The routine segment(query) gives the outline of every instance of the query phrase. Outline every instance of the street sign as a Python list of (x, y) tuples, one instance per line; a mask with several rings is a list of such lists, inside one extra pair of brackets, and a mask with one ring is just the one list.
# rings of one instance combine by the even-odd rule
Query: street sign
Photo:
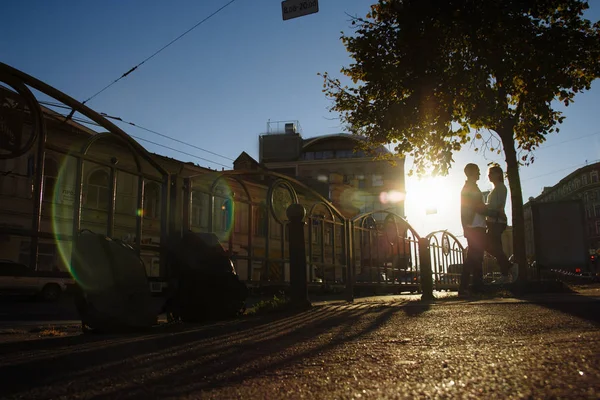
[(286, 1), (282, 1), (282, 10), (283, 20), (287, 20), (318, 12), (318, 0), (288, 0)]

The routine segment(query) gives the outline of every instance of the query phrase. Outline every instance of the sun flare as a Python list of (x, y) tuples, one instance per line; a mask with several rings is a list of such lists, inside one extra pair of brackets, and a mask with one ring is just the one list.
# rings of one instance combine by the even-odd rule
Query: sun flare
[(407, 180), (405, 208), (407, 217), (411, 224), (417, 224), (418, 226), (429, 225), (427, 222), (434, 222), (441, 218), (445, 218), (459, 213), (459, 194), (460, 188), (453, 187), (451, 180), (447, 177), (441, 177), (412, 178)]

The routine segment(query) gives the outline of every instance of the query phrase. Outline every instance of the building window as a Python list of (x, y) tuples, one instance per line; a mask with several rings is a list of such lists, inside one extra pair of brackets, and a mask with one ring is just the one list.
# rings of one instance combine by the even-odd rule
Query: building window
[(383, 186), (384, 182), (383, 181), (383, 176), (381, 175), (373, 175), (372, 178), (372, 186), (375, 187)]
[(161, 193), (160, 186), (156, 183), (152, 182), (145, 185), (144, 194), (144, 203), (143, 207), (144, 211), (143, 215), (148, 218), (156, 219), (160, 219), (160, 198)]
[(593, 171), (591, 174), (591, 183), (597, 183), (598, 181), (598, 173), (597, 171)]
[(103, 210), (107, 210), (109, 202), (109, 174), (103, 170), (97, 170), (91, 174), (88, 179), (88, 183), (86, 205), (86, 207)]
[(596, 221), (596, 230), (595, 234), (598, 234), (596, 235), (600, 234), (600, 221)]
[(315, 159), (323, 159), (323, 153), (322, 151), (318, 151), (314, 153), (315, 155)]
[(266, 206), (263, 204), (256, 206), (253, 210), (253, 235), (260, 237), (265, 237), (266, 233), (267, 213)]
[(192, 191), (191, 210), (191, 225), (197, 227), (204, 228), (208, 228), (208, 195), (197, 191)]
[(333, 151), (323, 151), (323, 159), (330, 159), (334, 157), (334, 155)]
[(594, 204), (594, 213), (596, 217), (600, 217), (600, 205), (599, 203), (595, 203), (597, 204)]
[(319, 244), (321, 239), (320, 237), (321, 235), (321, 229), (320, 224), (321, 226), (322, 221), (316, 217), (313, 216), (311, 227), (311, 231), (312, 241), (313, 244)]
[(234, 209), (234, 232), (248, 234), (248, 216), (249, 204), (241, 202), (236, 202)]
[(584, 186), (588, 184), (588, 178), (587, 174), (583, 174), (581, 177), (582, 185), (584, 185)]
[(358, 188), (361, 189), (366, 189), (367, 187), (367, 182), (364, 178), (364, 176), (360, 176), (362, 177), (358, 177)]
[(231, 226), (233, 215), (234, 209), (233, 202), (229, 199), (225, 199), (220, 202), (218, 212), (219, 218), (217, 218), (218, 225), (216, 228), (217, 231), (227, 232)]
[(304, 159), (307, 160), (312, 160), (316, 157), (315, 156), (314, 152), (308, 152), (304, 153)]
[(44, 177), (43, 200), (46, 201), (54, 201), (56, 197), (55, 196), (55, 192), (56, 184), (58, 176), (58, 163), (54, 159), (50, 158), (46, 158), (44, 168)]

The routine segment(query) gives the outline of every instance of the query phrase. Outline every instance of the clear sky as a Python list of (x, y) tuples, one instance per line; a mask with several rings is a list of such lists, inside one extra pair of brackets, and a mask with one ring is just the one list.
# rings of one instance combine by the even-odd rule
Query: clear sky
[[(339, 76), (339, 68), (352, 62), (340, 41), (340, 31), (351, 33), (349, 15), (366, 15), (371, 0), (320, 0), (318, 13), (287, 21), (282, 20), (280, 0), (236, 0), (230, 5), (145, 63), (132, 73), (86, 104), (94, 109), (221, 155), (217, 156), (128, 125), (121, 125), (128, 133), (197, 156), (193, 157), (141, 141), (147, 150), (212, 168), (231, 168), (233, 160), (243, 151), (258, 159), (258, 135), (265, 132), (268, 120), (299, 120), (304, 138), (343, 131), (336, 116), (328, 112), (329, 102), (322, 92), (322, 79), (317, 73), (326, 71)], [(73, 1), (6, 1), (2, 7), (0, 31), (0, 60), (38, 78), (82, 102), (225, 4), (230, 0), (182, 0), (169, 2), (141, 0)], [(538, 195), (544, 186), (551, 186), (580, 166), (600, 159), (600, 83), (596, 82), (590, 91), (576, 97), (575, 104), (565, 109), (566, 120), (559, 133), (548, 137), (548, 141), (535, 153), (535, 164), (521, 169), (524, 199)], [(429, 191), (437, 204), (438, 214), (426, 216), (423, 203), (415, 200), (425, 185), (414, 178), (407, 178), (406, 215), (420, 233), (444, 228), (461, 235), (458, 196), (464, 180), (462, 170), (465, 162), (476, 162), (482, 169), (481, 190), (489, 189), (485, 171), (488, 161), (504, 162), (502, 156), (484, 157), (467, 148), (455, 156), (456, 163), (449, 176), (438, 181)], [(600, 20), (600, 0), (591, 0), (587, 17), (593, 21)]]

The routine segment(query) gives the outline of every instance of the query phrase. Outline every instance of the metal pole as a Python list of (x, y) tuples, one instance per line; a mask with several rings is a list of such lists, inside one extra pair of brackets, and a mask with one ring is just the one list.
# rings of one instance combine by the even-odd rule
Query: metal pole
[(431, 260), (429, 242), (428, 238), (419, 238), (418, 243), (419, 249), (420, 271), (421, 284), (422, 294), (422, 300), (434, 300), (433, 291), (433, 284), (432, 277)]
[(145, 184), (143, 176), (139, 175), (138, 176), (137, 204), (136, 213), (136, 222), (135, 241), (136, 251), (139, 257), (141, 254), (141, 245), (143, 226), (144, 193), (145, 189)]
[(168, 251), (169, 227), (169, 222), (170, 218), (169, 213), (169, 201), (170, 179), (169, 174), (163, 174), (161, 189), (161, 219), (160, 242), (160, 264), (159, 268), (161, 277), (167, 277)]
[[(43, 180), (45, 161), (45, 145), (47, 134), (44, 120), (41, 116), (41, 110), (39, 110), (39, 125), (40, 134), (38, 140), (37, 156), (33, 190), (34, 196), (32, 230), (34, 236), (32, 237), (30, 245), (30, 266), (33, 270), (37, 270), (39, 247), (39, 237), (42, 213), (42, 207), (44, 184)], [(36, 104), (39, 109), (39, 105), (36, 100)]]
[(344, 252), (346, 260), (346, 299), (349, 303), (354, 301), (354, 274), (355, 276), (354, 267), (353, 244), (353, 224), (351, 220), (346, 221), (344, 226), (346, 239), (342, 242), (345, 243), (345, 252)]
[(302, 205), (298, 204), (292, 204), (287, 208), (286, 213), (289, 220), (289, 243), (290, 265), (290, 292), (291, 304), (293, 307), (303, 309), (311, 306), (308, 296), (308, 288), (306, 276), (307, 267), (306, 262), (306, 247), (304, 239), (304, 230), (306, 211)]
[(109, 193), (110, 197), (108, 207), (108, 220), (107, 224), (106, 235), (111, 238), (114, 236), (114, 219), (117, 190), (117, 176), (114, 166), (110, 170)]
[(187, 232), (191, 230), (191, 214), (190, 210), (193, 199), (193, 196), (191, 188), (191, 180), (188, 178), (184, 178), (183, 183), (183, 205), (182, 209), (183, 225), (183, 231)]
[(254, 255), (253, 246), (253, 240), (252, 240), (254, 233), (254, 217), (253, 219), (254, 211), (254, 205), (251, 203), (249, 203), (249, 212), (248, 229), (247, 242), (248, 250), (247, 273), (247, 281), (251, 281), (252, 276), (253, 262), (253, 253)]
[(71, 265), (73, 265), (75, 254), (75, 244), (79, 233), (81, 229), (81, 208), (83, 192), (83, 186), (82, 182), (83, 178), (83, 159), (77, 156), (77, 163), (75, 185), (75, 191), (76, 195), (74, 199), (73, 212), (72, 238), (71, 259)]

